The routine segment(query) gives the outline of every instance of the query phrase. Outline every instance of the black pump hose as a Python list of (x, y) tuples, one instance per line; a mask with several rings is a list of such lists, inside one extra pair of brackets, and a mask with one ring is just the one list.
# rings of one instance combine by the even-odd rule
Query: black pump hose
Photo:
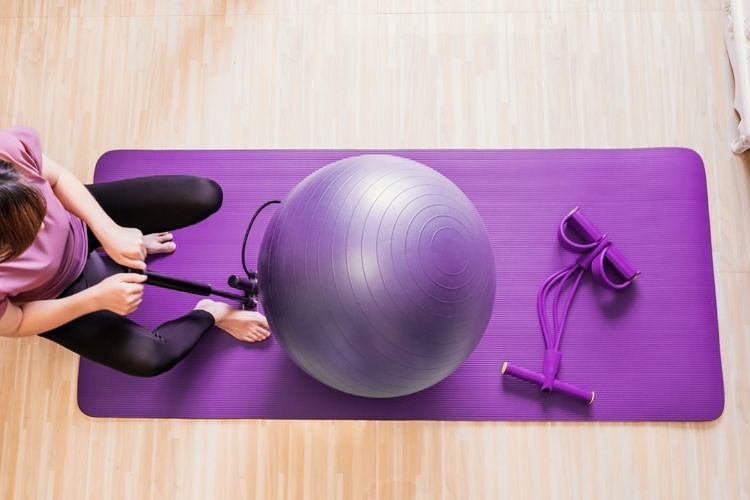
[(253, 278), (254, 274), (248, 269), (246, 261), (246, 248), (249, 235), (252, 227), (258, 215), (267, 207), (272, 204), (280, 204), (282, 200), (271, 200), (266, 202), (257, 209), (248, 224), (246, 231), (244, 235), (241, 253), (241, 260), (243, 268), (248, 278)]

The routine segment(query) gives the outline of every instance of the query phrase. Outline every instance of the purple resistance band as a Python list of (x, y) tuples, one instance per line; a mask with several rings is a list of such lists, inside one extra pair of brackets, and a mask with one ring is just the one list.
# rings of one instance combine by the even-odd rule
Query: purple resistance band
[[(511, 364), (507, 361), (503, 363), (501, 373), (541, 385), (541, 391), (557, 391), (581, 400), (589, 404), (593, 403), (595, 395), (593, 391), (584, 390), (556, 378), (559, 370), (561, 361), (560, 342), (569, 310), (584, 273), (590, 269), (596, 281), (614, 290), (621, 290), (627, 287), (638, 277), (639, 273), (618, 249), (612, 245), (607, 236), (596, 228), (583, 214), (577, 206), (561, 222), (558, 233), (561, 245), (569, 251), (582, 254), (577, 261), (550, 276), (544, 283), (537, 296), (537, 312), (546, 347), (544, 357), (542, 374)], [(552, 306), (552, 325), (547, 321), (547, 298), (556, 286)], [(567, 284), (572, 280), (573, 284), (560, 309), (560, 301)]]

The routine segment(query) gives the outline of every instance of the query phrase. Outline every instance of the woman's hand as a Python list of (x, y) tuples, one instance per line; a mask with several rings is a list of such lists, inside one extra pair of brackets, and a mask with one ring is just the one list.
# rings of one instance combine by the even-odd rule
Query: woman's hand
[(101, 235), (97, 236), (107, 254), (117, 263), (131, 269), (146, 270), (146, 265), (145, 260), (147, 252), (143, 234), (138, 228), (128, 228), (117, 225), (114, 225)]
[(110, 276), (87, 290), (92, 294), (98, 310), (108, 310), (120, 315), (124, 316), (135, 311), (142, 301), (143, 291), (144, 287), (143, 283), (148, 278), (144, 275), (135, 273), (121, 273)]

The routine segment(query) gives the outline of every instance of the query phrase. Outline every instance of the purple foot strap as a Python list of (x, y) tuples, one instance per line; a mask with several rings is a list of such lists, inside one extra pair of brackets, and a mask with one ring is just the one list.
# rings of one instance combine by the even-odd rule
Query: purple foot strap
[[(239, 252), (246, 221), (265, 200), (282, 199), (304, 176), (333, 161), (356, 154), (383, 153), (409, 157), (438, 170), (456, 183), (473, 201), (486, 224), (496, 257), (497, 287), (495, 308), (487, 331), (476, 350), (456, 372), (438, 385), (414, 395), (390, 400), (370, 400), (342, 394), (311, 379), (288, 359), (274, 339), (256, 345), (242, 344), (216, 329), (207, 333), (188, 357), (171, 371), (151, 379), (131, 377), (82, 359), (79, 375), (79, 407), (88, 415), (111, 417), (251, 418), (457, 420), (708, 420), (720, 416), (724, 403), (705, 178), (701, 157), (688, 149), (665, 148), (630, 150), (188, 151), (116, 151), (105, 154), (96, 166), (96, 183), (147, 174), (184, 173), (214, 178), (224, 189), (223, 208), (204, 223), (175, 232), (179, 249), (174, 255), (152, 261), (149, 270), (221, 286), (227, 276), (241, 272)], [(537, 291), (553, 269), (563, 269), (573, 261), (570, 251), (560, 245), (555, 233), (562, 217), (574, 206), (583, 206), (586, 214), (613, 242), (599, 262), (591, 261), (591, 273), (574, 273), (558, 278), (572, 283), (580, 278), (579, 290), (567, 316), (551, 319), (555, 324), (564, 323), (566, 334), (555, 351), (565, 352), (560, 365), (555, 367), (554, 353), (547, 356), (548, 372), (558, 370), (550, 394), (538, 392), (544, 381), (545, 342), (537, 318)], [(190, 309), (199, 297), (150, 287), (134, 319), (151, 328)], [(602, 287), (601, 279), (613, 279), (612, 265), (625, 255), (643, 274), (636, 286)], [(273, 207), (257, 219), (248, 247), (249, 262), (254, 265), (261, 236)], [(596, 404), (585, 405), (557, 390), (580, 387), (596, 393)], [(504, 360), (511, 360), (536, 385), (499, 374)]]
[[(613, 290), (623, 290), (640, 275), (632, 265), (617, 248), (613, 246), (606, 234), (600, 232), (583, 214), (579, 208), (575, 208), (561, 223), (558, 234), (562, 246), (571, 251), (583, 254), (577, 261), (547, 278), (537, 296), (537, 312), (545, 346), (542, 377), (505, 361), (500, 372), (505, 374), (540, 385), (542, 390), (550, 392), (557, 391), (590, 404), (594, 402), (595, 392), (578, 388), (570, 384), (555, 383), (560, 369), (562, 356), (560, 346), (567, 316), (584, 273), (590, 269), (596, 281)], [(552, 325), (547, 320), (547, 295), (557, 286), (552, 306)], [(560, 299), (570, 278), (573, 278), (573, 284), (563, 305), (559, 310)], [(576, 236), (569, 235), (571, 230)]]

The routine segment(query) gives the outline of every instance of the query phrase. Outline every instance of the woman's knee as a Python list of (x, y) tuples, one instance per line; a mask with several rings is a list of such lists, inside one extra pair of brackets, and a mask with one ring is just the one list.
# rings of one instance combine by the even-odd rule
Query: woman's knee
[(195, 204), (196, 211), (201, 214), (203, 218), (207, 217), (220, 209), (223, 201), (223, 192), (221, 186), (215, 181), (211, 179), (200, 177), (191, 177), (188, 191), (191, 202)]
[(176, 360), (167, 354), (165, 349), (161, 348), (159, 344), (155, 343), (146, 347), (142, 347), (128, 357), (127, 363), (127, 367), (124, 371), (131, 375), (143, 377), (152, 377), (160, 375), (168, 371), (176, 365)]

